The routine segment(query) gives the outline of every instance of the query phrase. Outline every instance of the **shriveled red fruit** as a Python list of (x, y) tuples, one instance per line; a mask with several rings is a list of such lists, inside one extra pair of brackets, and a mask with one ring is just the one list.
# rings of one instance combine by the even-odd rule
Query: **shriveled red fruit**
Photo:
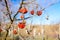
[(2, 32), (2, 29), (0, 27), (0, 32)]
[(23, 19), (24, 17), (25, 16), (21, 15), (20, 18)]
[(42, 13), (41, 9), (40, 11), (37, 11), (37, 15), (40, 16)]
[(18, 27), (22, 29), (25, 28), (25, 23), (21, 22), (18, 24)]
[(29, 11), (24, 7), (22, 7), (22, 8), (17, 11), (24, 14), (25, 14)]
[(30, 14), (33, 15), (34, 15), (34, 10), (31, 10)]
[(13, 34), (17, 34), (17, 30), (15, 30), (17, 29), (13, 30)]

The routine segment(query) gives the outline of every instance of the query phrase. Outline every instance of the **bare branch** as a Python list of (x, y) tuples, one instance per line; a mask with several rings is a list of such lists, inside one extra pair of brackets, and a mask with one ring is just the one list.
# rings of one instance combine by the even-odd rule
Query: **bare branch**
[[(22, 5), (24, 0), (22, 0), (21, 4), (18, 10), (22, 8)], [(14, 20), (16, 16), (19, 12), (17, 11), (18, 12), (14, 15), (13, 20)]]
[[(32, 17), (31, 15), (30, 17), (24, 18), (24, 20), (26, 20)], [(23, 19), (21, 19), (16, 19), (13, 21), (19, 21)]]
[(12, 20), (11, 15), (7, 2), (7, 0), (4, 0), (6, 5), (7, 12), (9, 16), (10, 20), (11, 22)]

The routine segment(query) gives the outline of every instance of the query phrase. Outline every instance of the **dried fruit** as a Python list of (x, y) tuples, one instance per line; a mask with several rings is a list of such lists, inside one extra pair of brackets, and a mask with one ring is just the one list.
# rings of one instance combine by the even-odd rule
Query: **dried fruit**
[(34, 15), (34, 10), (33, 10), (29, 13), (32, 15)]
[(24, 17), (25, 16), (21, 15), (20, 18), (23, 19)]
[(24, 14), (25, 14), (29, 11), (24, 7), (22, 7), (22, 8), (17, 11)]
[(40, 16), (42, 13), (41, 9), (40, 11), (37, 11), (37, 15)]
[(22, 29), (25, 28), (25, 23), (21, 22), (18, 24), (18, 27)]
[(17, 30), (15, 28), (13, 31), (13, 34), (17, 34)]

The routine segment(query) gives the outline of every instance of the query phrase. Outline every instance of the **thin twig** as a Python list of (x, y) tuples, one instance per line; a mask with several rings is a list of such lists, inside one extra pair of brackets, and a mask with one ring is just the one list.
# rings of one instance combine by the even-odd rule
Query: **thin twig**
[[(22, 8), (23, 2), (25, 0), (22, 0), (21, 4), (19, 8), (20, 10)], [(18, 12), (14, 15), (13, 20), (14, 20), (16, 16), (19, 12), (17, 11)]]
[(11, 22), (12, 20), (11, 15), (8, 5), (7, 0), (4, 0), (6, 5), (7, 12), (9, 16), (10, 20)]

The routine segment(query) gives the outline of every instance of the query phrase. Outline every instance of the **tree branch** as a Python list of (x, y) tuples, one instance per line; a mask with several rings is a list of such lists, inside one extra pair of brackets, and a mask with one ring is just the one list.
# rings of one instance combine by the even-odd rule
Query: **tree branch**
[[(9, 18), (11, 22), (12, 25), (13, 21), (11, 17), (11, 13), (8, 6), (7, 0), (4, 0), (6, 5), (7, 12), (9, 16)], [(6, 28), (7, 34), (6, 32), (6, 36), (7, 38), (9, 31), (9, 30), (11, 26), (11, 24), (7, 30)], [(6, 40), (6, 38), (5, 39)]]
[(9, 16), (10, 20), (11, 22), (12, 20), (11, 15), (7, 2), (7, 0), (4, 0), (6, 5), (7, 12)]
[[(24, 20), (26, 20), (32, 17), (31, 15), (30, 17), (24, 18)], [(19, 21), (23, 19), (21, 19), (16, 19), (13, 21)]]
[[(22, 5), (24, 0), (22, 0), (21, 4), (18, 10), (22, 8)], [(18, 12), (14, 15), (13, 20), (14, 20), (16, 16), (19, 12), (17, 11)]]

